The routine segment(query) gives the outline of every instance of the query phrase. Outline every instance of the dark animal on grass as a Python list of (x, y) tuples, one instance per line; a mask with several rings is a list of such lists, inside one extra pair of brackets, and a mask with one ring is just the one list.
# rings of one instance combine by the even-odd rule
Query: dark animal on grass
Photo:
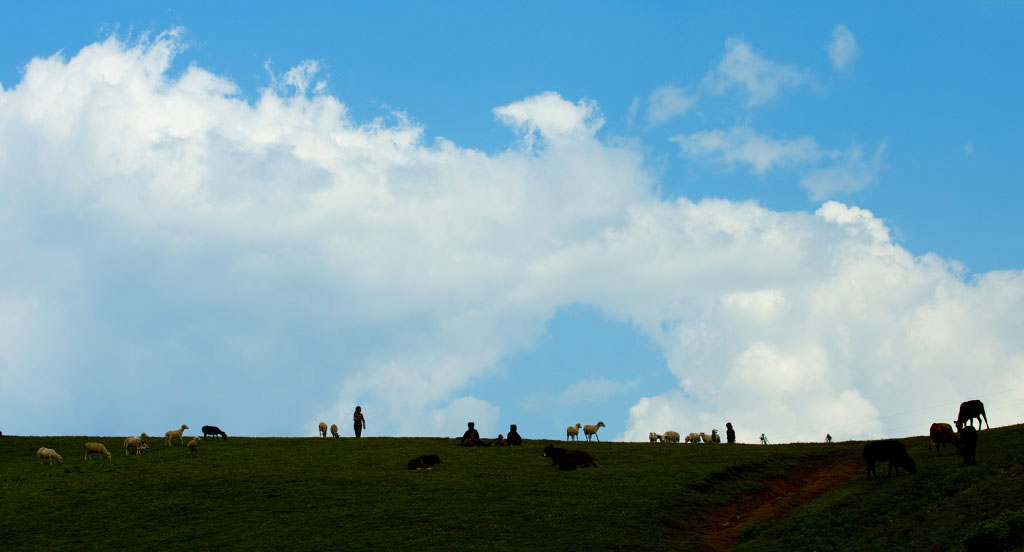
[(888, 477), (891, 477), (894, 466), (898, 475), (901, 466), (911, 473), (916, 473), (916, 463), (909, 456), (904, 445), (896, 440), (882, 440), (867, 443), (863, 450), (863, 455), (867, 462), (867, 474), (869, 481), (873, 473), (878, 478), (875, 468), (875, 463), (887, 461), (889, 465)]
[(229, 437), (219, 428), (216, 426), (202, 425), (203, 438), (204, 441), (208, 435), (217, 436), (222, 436), (225, 441)]
[(597, 459), (585, 451), (577, 450), (568, 450), (548, 445), (541, 455), (552, 459), (554, 465), (558, 466), (560, 470), (565, 471), (575, 470), (578, 467), (599, 467), (599, 463)]
[(983, 403), (979, 400), (971, 400), (961, 403), (957, 420), (954, 423), (959, 432), (964, 426), (970, 424), (973, 428), (973, 421), (976, 417), (979, 422), (979, 429), (980, 429), (983, 418), (987, 429), (989, 428)]
[(408, 469), (413, 470), (432, 469), (433, 467), (441, 462), (437, 454), (421, 455), (413, 459), (408, 462)]
[(968, 426), (961, 429), (959, 435), (959, 439), (961, 444), (960, 449), (961, 454), (964, 460), (964, 465), (976, 465), (976, 451), (978, 439), (978, 431), (972, 426)]
[(960, 445), (959, 441), (951, 426), (946, 423), (933, 423), (930, 428), (929, 434), (930, 438), (929, 443), (929, 452), (934, 444), (937, 451), (942, 449), (946, 444), (950, 444), (959, 449)]

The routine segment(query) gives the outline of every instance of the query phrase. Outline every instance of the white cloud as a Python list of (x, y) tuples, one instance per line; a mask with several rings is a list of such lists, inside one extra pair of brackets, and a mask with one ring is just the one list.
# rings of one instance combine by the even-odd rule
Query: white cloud
[(858, 48), (856, 40), (852, 32), (844, 25), (839, 24), (833, 30), (832, 35), (832, 39), (826, 48), (833, 67), (837, 71), (847, 71), (858, 53)]
[(786, 88), (794, 88), (809, 82), (809, 76), (792, 66), (775, 63), (763, 57), (741, 38), (730, 38), (725, 43), (726, 51), (722, 59), (714, 70), (705, 77), (702, 84), (704, 89), (711, 93), (721, 94), (732, 89), (741, 89), (746, 95), (746, 107), (754, 107), (774, 99)]
[[(1024, 276), (1019, 271), (990, 273), (965, 282), (961, 267), (929, 255), (916, 257), (892, 242), (884, 222), (862, 209), (828, 201), (816, 213), (774, 212), (751, 202), (662, 200), (641, 154), (623, 141), (601, 141), (598, 106), (548, 93), (495, 109), (498, 119), (521, 131), (526, 147), (489, 155), (442, 140), (424, 145), (421, 129), (405, 121), (356, 123), (339, 101), (326, 93), (289, 95), (272, 87), (248, 104), (230, 81), (194, 66), (175, 79), (165, 72), (180, 43), (168, 36), (135, 47), (109, 39), (68, 58), (33, 59), (20, 82), (0, 92), (0, 247), (6, 262), (0, 281), (0, 416), (8, 433), (129, 433), (165, 431), (194, 416), (251, 435), (310, 434), (319, 419), (346, 420), (357, 403), (366, 410), (370, 435), (460, 434), (470, 417), (488, 434), (504, 427), (499, 404), (464, 391), (470, 382), (496, 374), (503, 360), (533, 343), (555, 311), (565, 305), (590, 305), (637, 328), (661, 348), (679, 389), (639, 389), (648, 395), (631, 409), (625, 438), (646, 440), (648, 431), (707, 431), (733, 421), (743, 442), (765, 432), (775, 441), (921, 433), (932, 420), (952, 418), (959, 400), (1009, 389), (988, 407), (994, 421), (1024, 416), (1024, 348), (1018, 336), (1024, 310)], [(585, 401), (620, 388), (595, 376), (566, 392), (565, 399)], [(855, 151), (836, 156), (839, 166), (877, 170), (880, 148), (871, 162)], [(142, 412), (125, 396), (159, 397)], [(43, 389), (55, 401), (42, 407), (32, 391)], [(784, 156), (758, 158), (766, 166), (790, 161)], [(843, 189), (826, 181), (821, 190)]]
[(681, 88), (665, 85), (653, 91), (648, 100), (648, 122), (652, 125), (659, 125), (675, 117), (684, 115), (696, 105), (698, 99), (696, 94), (689, 93)]
[(812, 138), (804, 137), (793, 140), (774, 140), (758, 134), (749, 126), (733, 127), (727, 131), (719, 129), (675, 136), (669, 140), (679, 144), (684, 154), (694, 158), (712, 157), (728, 166), (741, 163), (750, 165), (753, 173), (762, 174), (776, 167), (798, 165), (815, 161), (823, 155)]
[(876, 148), (871, 158), (866, 158), (862, 149), (859, 145), (855, 144), (843, 152), (831, 152), (830, 156), (834, 159), (834, 165), (812, 170), (801, 179), (801, 184), (807, 191), (810, 199), (817, 201), (841, 194), (849, 194), (860, 190), (873, 184), (882, 167), (882, 159), (886, 146), (884, 142)]

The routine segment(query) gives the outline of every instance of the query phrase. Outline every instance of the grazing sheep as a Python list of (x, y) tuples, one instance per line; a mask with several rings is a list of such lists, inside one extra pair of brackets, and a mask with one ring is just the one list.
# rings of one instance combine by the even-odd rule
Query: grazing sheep
[(700, 434), (695, 432), (690, 432), (686, 437), (684, 442), (689, 443), (699, 444), (701, 439)]
[(961, 444), (960, 451), (964, 461), (964, 465), (976, 465), (976, 451), (978, 439), (978, 431), (972, 426), (965, 426), (960, 431), (959, 439)]
[(170, 430), (165, 433), (166, 445), (168, 446), (172, 446), (172, 439), (175, 437), (179, 438), (180, 443), (184, 443), (183, 438), (183, 432), (185, 429), (189, 429), (189, 426), (182, 424), (181, 428), (174, 430)]
[(340, 438), (340, 434), (339, 433), (337, 424), (332, 424), (330, 427), (331, 435), (335, 438)]
[(111, 459), (111, 454), (102, 443), (88, 442), (84, 444), (85, 452), (85, 459), (88, 461), (90, 454), (98, 454), (106, 457), (108, 460)]
[(328, 427), (326, 423), (322, 421), (321, 420), (318, 427), (320, 435), (322, 438), (326, 438), (327, 431)]
[(578, 440), (578, 436), (579, 430), (582, 426), (581, 422), (574, 425), (576, 426), (567, 426), (567, 440)]
[(680, 443), (680, 435), (678, 432), (670, 430), (665, 432), (662, 436), (662, 441), (668, 443)]
[(142, 438), (133, 436), (131, 436), (124, 439), (124, 448), (126, 457), (129, 453), (129, 449), (133, 449), (134, 453), (139, 455), (139, 449), (143, 442)]
[(649, 435), (649, 439), (651, 443), (662, 440), (662, 435), (660, 435), (654, 432), (650, 432)]
[(560, 470), (565, 471), (575, 470), (578, 467), (599, 467), (599, 463), (597, 459), (585, 451), (577, 450), (568, 450), (548, 445), (541, 455), (552, 459), (554, 465), (558, 466)]
[(964, 425), (970, 424), (973, 428), (973, 419), (977, 418), (979, 422), (979, 429), (980, 429), (983, 418), (987, 429), (988, 427), (987, 418), (982, 401), (978, 400), (969, 400), (961, 404), (957, 419), (954, 423), (958, 431), (962, 429)]
[(876, 462), (885, 461), (889, 463), (888, 477), (891, 477), (894, 466), (899, 476), (899, 468), (903, 467), (911, 473), (916, 473), (916, 462), (907, 454), (906, 447), (899, 441), (890, 439), (870, 442), (863, 447), (863, 455), (867, 462), (867, 476), (870, 481), (872, 474), (878, 477), (875, 468)]
[(600, 427), (605, 427), (604, 421), (600, 421), (595, 425), (587, 425), (583, 427), (584, 432), (588, 442), (592, 439), (590, 438), (593, 437), (600, 441), (600, 440), (597, 436), (597, 432)]
[(431, 469), (437, 464), (441, 463), (439, 456), (436, 454), (431, 454), (427, 455), (422, 455), (413, 459), (408, 462), (408, 470), (421, 470), (425, 469), (427, 470)]
[(214, 426), (205, 425), (201, 427), (203, 434), (203, 440), (206, 440), (207, 435), (211, 435), (215, 437), (220, 436), (226, 441), (228, 437), (218, 426)]
[(41, 447), (36, 451), (36, 457), (40, 459), (40, 464), (43, 465), (43, 459), (48, 459), (51, 466), (54, 459), (58, 460), (60, 463), (64, 463), (62, 457), (54, 450), (49, 448)]
[(713, 429), (712, 432), (711, 436), (712, 440), (712, 443), (716, 444), (720, 444), (721, 442), (721, 438), (717, 431), (717, 429)]
[(190, 457), (197, 457), (198, 451), (199, 437), (197, 436), (192, 438), (187, 444), (188, 449)]
[(930, 426), (929, 435), (929, 452), (934, 444), (936, 451), (940, 451), (946, 444), (951, 444), (958, 449), (960, 448), (960, 443), (950, 424), (944, 423), (934, 423)]
[(139, 454), (143, 454), (149, 452), (150, 448), (148, 444), (144, 442), (138, 447), (137, 451)]

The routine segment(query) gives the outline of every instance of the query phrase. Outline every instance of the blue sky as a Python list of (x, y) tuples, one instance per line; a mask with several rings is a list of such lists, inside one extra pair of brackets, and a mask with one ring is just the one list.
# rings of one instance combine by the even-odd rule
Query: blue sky
[[(1022, 327), (1021, 150), (1020, 5), (993, 2), (767, 8), (757, 4), (520, 4), (513, 7), (408, 3), (381, 6), (184, 4), (169, 7), (107, 4), (100, 10), (69, 4), (7, 6), (0, 28), (0, 189), (4, 195), (0, 251), (11, 260), (0, 283), (0, 429), (9, 433), (125, 434), (209, 423), (250, 435), (311, 435), (319, 418), (342, 423), (359, 402), (377, 435), (455, 435), (470, 418), (491, 435), (516, 422), (527, 437), (559, 437), (567, 424), (605, 421), (607, 438), (644, 439), (649, 431), (722, 429), (729, 419), (750, 442), (763, 431), (785, 441), (923, 433), (927, 424), (954, 416), (959, 400), (982, 397), (1006, 424), (1024, 415)], [(963, 378), (965, 366), (983, 377)]]

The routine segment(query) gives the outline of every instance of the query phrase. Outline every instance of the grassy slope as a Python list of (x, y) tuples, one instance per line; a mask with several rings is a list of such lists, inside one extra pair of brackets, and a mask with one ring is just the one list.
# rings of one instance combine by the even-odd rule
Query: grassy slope
[[(269, 548), (300, 549), (320, 548), (435, 549), (441, 548), (686, 550), (700, 548), (689, 528), (700, 522), (707, 509), (727, 503), (814, 457), (859, 455), (859, 443), (730, 446), (654, 445), (643, 443), (579, 443), (602, 461), (602, 468), (561, 473), (538, 455), (546, 442), (529, 441), (521, 448), (458, 449), (450, 438), (284, 439), (239, 438), (201, 444), (199, 459), (190, 459), (181, 445), (169, 448), (156, 441), (149, 455), (124, 457), (120, 438), (0, 436), (0, 542), (5, 550), (91, 546), (108, 549), (131, 543), (132, 547)], [(812, 542), (822, 549), (849, 547), (852, 542), (867, 550), (891, 543), (932, 543), (928, 528), (944, 529), (970, 519), (966, 511), (985, 503), (986, 520), (1019, 506), (1022, 430), (1017, 427), (982, 432), (978, 468), (958, 468), (958, 458), (947, 455), (928, 457), (923, 439), (909, 441), (921, 474), (877, 482), (855, 481), (794, 512), (787, 520), (757, 524), (741, 546), (750, 549), (805, 549)], [(444, 462), (433, 471), (409, 472), (404, 465), (412, 456), (437, 452)], [(113, 460), (83, 459), (82, 444), (87, 440), (103, 441), (114, 454)], [(55, 448), (65, 459), (64, 465), (40, 466), (32, 455), (39, 446)], [(961, 539), (938, 541), (943, 549), (956, 549)], [(906, 536), (885, 536), (895, 526)]]

